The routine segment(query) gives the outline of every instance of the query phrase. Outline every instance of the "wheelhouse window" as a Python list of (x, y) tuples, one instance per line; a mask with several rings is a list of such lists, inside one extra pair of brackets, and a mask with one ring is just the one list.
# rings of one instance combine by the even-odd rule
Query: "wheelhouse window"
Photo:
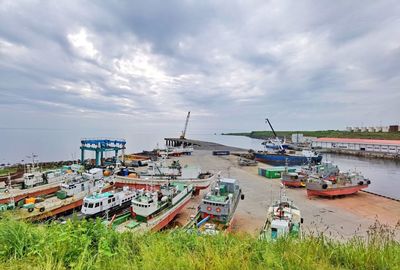
[(89, 203), (88, 206), (88, 208), (93, 208), (93, 203)]

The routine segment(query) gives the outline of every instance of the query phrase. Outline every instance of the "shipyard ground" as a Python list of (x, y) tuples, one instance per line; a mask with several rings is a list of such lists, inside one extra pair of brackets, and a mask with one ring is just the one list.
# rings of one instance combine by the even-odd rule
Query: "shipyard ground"
[[(382, 224), (387, 224), (394, 227), (400, 221), (400, 202), (362, 192), (342, 198), (330, 199), (317, 197), (310, 200), (306, 195), (306, 189), (286, 189), (286, 194), (300, 208), (304, 221), (303, 228), (304, 232), (323, 233), (337, 239), (347, 239), (355, 235), (365, 236), (369, 227), (378, 221)], [(221, 157), (213, 156), (210, 151), (196, 150), (192, 156), (179, 157), (181, 164), (199, 165), (204, 170), (209, 170), (216, 173), (220, 171), (222, 176), (235, 178), (239, 180), (245, 197), (244, 201), (240, 201), (235, 216), (233, 231), (246, 232), (252, 234), (258, 234), (265, 221), (268, 207), (274, 201), (279, 198), (280, 185), (280, 179), (268, 179), (257, 175), (257, 167), (239, 167), (236, 156), (225, 156)], [(178, 217), (174, 225), (183, 224), (197, 211), (195, 210), (201, 199), (200, 195), (194, 199)], [(207, 191), (203, 190), (201, 195)]]

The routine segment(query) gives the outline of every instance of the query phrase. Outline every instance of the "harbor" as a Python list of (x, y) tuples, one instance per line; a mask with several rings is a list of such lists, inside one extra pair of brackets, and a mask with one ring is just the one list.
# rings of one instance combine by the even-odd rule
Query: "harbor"
[[(116, 175), (110, 179), (112, 186), (105, 186), (103, 192), (110, 190), (120, 190), (125, 187), (134, 189), (158, 189), (171, 181), (194, 185), (195, 196), (176, 211), (173, 218), (169, 219), (162, 227), (173, 229), (186, 226), (197, 213), (197, 208), (203, 198), (220, 176), (237, 180), (246, 199), (238, 203), (228, 231), (258, 235), (265, 221), (268, 207), (275, 201), (282, 187), (280, 174), (284, 169), (276, 171), (278, 167), (262, 163), (257, 164), (248, 162), (244, 163), (242, 156), (249, 156), (248, 151), (239, 147), (233, 147), (197, 140), (195, 149), (190, 151), (190, 155), (173, 155), (156, 163), (151, 162), (135, 169), (133, 174), (128, 172), (123, 176)], [(343, 197), (331, 199), (320, 197), (309, 198), (304, 188), (285, 188), (285, 194), (293, 200), (301, 211), (303, 220), (302, 229), (303, 233), (318, 233), (322, 232), (336, 239), (346, 239), (358, 235), (365, 236), (370, 226), (377, 221), (394, 227), (400, 219), (399, 201), (362, 191)], [(53, 199), (46, 201), (46, 211), (38, 211), (30, 214), (26, 211), (22, 218), (32, 220), (48, 219), (54, 216), (60, 217), (62, 213), (70, 214), (72, 210), (79, 211), (83, 203), (83, 195), (78, 194), (66, 200)], [(38, 186), (29, 189), (12, 192), (14, 200), (18, 201), (24, 198), (54, 194), (61, 188), (58, 183), (48, 185)], [(337, 162), (346, 171), (352, 166), (347, 162), (347, 167), (334, 156), (325, 156), (326, 160)], [(273, 176), (267, 177), (260, 175), (260, 169), (280, 172), (278, 177)], [(197, 180), (194, 171), (208, 172), (210, 176)], [(135, 159), (146, 160), (146, 156), (125, 154), (129, 160)], [(0, 198), (3, 204), (11, 199), (5, 194)], [(190, 171), (181, 171), (173, 169), (168, 169), (172, 165)], [(102, 161), (100, 154), (94, 160), (98, 162)], [(377, 182), (376, 178), (372, 177), (372, 183)], [(162, 180), (164, 174), (169, 176)], [(179, 179), (181, 173), (185, 178)], [(220, 155), (216, 152), (225, 154)]]
[(337, 270), (341, 269), (400, 270), (400, 78), (399, 5), (392, 1), (344, 1), (316, 3), (311, 1), (25, 1), (1, 0), (0, 8), (0, 269), (114, 270), (136, 269), (207, 270), (299, 269)]
[[(360, 192), (356, 194), (342, 198), (334, 199), (315, 198), (311, 200), (307, 198), (305, 190), (301, 189), (287, 189), (286, 192), (289, 197), (295, 201), (297, 205), (302, 211), (304, 219), (304, 232), (323, 232), (335, 238), (351, 238), (355, 234), (365, 236), (370, 226), (377, 220), (391, 226), (395, 226), (399, 220), (400, 214), (399, 202), (371, 194)], [(210, 151), (198, 150), (190, 157), (183, 157), (182, 162), (195, 163), (199, 164), (203, 167), (215, 171), (221, 171), (224, 176), (239, 179), (244, 193), (246, 197), (238, 206), (233, 230), (239, 232), (246, 232), (254, 235), (259, 233), (265, 219), (269, 205), (277, 199), (281, 185), (280, 179), (268, 179), (264, 177), (258, 176), (257, 167), (240, 167), (237, 163), (237, 156), (219, 157), (213, 156)], [(192, 215), (194, 211), (189, 207), (188, 210)], [(178, 219), (179, 224), (186, 221)], [(184, 212), (183, 216), (187, 217), (189, 215)]]

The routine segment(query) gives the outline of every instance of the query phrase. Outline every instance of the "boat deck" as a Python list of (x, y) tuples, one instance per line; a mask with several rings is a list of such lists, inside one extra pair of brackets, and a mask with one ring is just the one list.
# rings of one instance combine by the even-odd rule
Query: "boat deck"
[(54, 183), (46, 184), (26, 189), (12, 188), (6, 193), (4, 192), (0, 192), (0, 204), (2, 204), (9, 203), (12, 198), (13, 198), (15, 202), (16, 202), (24, 198), (31, 197), (35, 197), (41, 195), (46, 195), (51, 194), (57, 192), (60, 188), (60, 182), (56, 182)]
[[(8, 212), (12, 212), (12, 216), (16, 219), (31, 220), (31, 221), (40, 220), (46, 219), (56, 215), (81, 206), (83, 202), (83, 198), (87, 195), (87, 192), (82, 192), (73, 196), (64, 199), (60, 199), (54, 196), (49, 198), (42, 202), (35, 204), (32, 212), (29, 212), (27, 208), (19, 208)], [(113, 187), (107, 184), (102, 190), (108, 190)]]

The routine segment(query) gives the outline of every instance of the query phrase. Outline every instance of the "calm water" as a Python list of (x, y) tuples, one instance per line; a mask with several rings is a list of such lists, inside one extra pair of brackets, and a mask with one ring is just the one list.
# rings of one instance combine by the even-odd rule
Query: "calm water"
[(326, 154), (326, 158), (339, 166), (342, 171), (356, 170), (362, 172), (364, 176), (371, 180), (371, 184), (367, 190), (379, 194), (393, 198), (400, 199), (400, 162), (391, 160), (376, 159), (362, 158), (364, 157), (349, 156), (333, 154)]
[[(91, 133), (81, 132), (78, 130), (33, 130), (22, 129), (18, 130), (0, 130), (0, 163), (14, 162), (20, 162), (22, 159), (27, 160), (26, 156), (33, 152), (39, 155), (39, 160), (44, 161), (51, 161), (71, 159), (73, 157), (80, 158), (80, 139), (84, 137), (97, 137), (102, 136), (124, 138), (127, 140), (127, 152), (136, 152), (153, 149), (159, 144), (161, 147), (164, 143), (163, 137), (173, 137), (177, 134), (144, 133), (140, 133), (132, 131), (110, 130), (98, 130)], [(360, 171), (373, 182), (368, 189), (369, 191), (395, 198), (400, 199), (400, 163), (389, 160), (370, 159), (358, 157), (328, 154), (327, 159), (339, 165), (340, 169), (344, 171), (356, 169)], [(214, 142), (226, 145), (248, 149), (261, 150), (262, 148), (260, 140), (239, 136), (225, 136), (209, 134), (189, 134), (189, 137), (194, 139)], [(93, 157), (93, 155), (87, 153), (87, 157)]]

